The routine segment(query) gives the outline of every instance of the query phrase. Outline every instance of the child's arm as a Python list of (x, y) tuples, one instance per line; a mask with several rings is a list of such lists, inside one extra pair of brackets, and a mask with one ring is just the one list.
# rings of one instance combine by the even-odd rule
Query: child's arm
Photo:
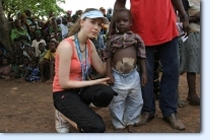
[(111, 37), (107, 42), (107, 46), (105, 50), (104, 51), (104, 60), (106, 61), (107, 69), (106, 73), (107, 77), (111, 77), (110, 78), (107, 83), (111, 85), (114, 84), (114, 78), (112, 74), (112, 57), (111, 50), (110, 45), (111, 47), (111, 43), (110, 39), (111, 41)]
[(144, 43), (141, 37), (137, 34), (135, 34), (137, 41), (137, 51), (138, 65), (140, 69), (141, 85), (144, 86), (146, 84), (147, 80), (146, 65), (145, 61), (146, 57), (146, 52)]
[(138, 61), (139, 63), (140, 73), (141, 77), (140, 75), (141, 79), (141, 85), (144, 86), (145, 85), (147, 81), (147, 77), (146, 68), (145, 59), (141, 58), (140, 57)]
[(112, 74), (112, 66), (111, 61), (112, 61), (111, 57), (108, 57), (106, 61), (107, 69), (107, 77), (111, 77), (110, 78), (107, 82), (108, 84), (113, 85), (114, 83), (114, 78)]

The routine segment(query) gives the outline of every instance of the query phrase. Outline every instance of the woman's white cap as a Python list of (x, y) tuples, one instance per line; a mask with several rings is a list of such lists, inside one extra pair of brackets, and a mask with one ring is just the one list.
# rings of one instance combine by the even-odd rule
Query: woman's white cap
[(104, 23), (107, 24), (109, 23), (108, 19), (105, 17), (104, 16), (101, 11), (97, 10), (92, 10), (94, 11), (89, 11), (84, 13), (81, 15), (81, 19), (88, 18), (94, 19), (97, 18), (102, 18)]

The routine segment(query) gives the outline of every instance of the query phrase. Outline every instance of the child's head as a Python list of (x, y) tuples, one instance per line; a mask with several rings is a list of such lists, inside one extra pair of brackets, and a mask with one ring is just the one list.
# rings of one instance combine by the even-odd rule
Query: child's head
[(57, 17), (56, 20), (56, 22), (59, 26), (62, 22), (62, 18), (61, 17)]
[(104, 7), (100, 7), (99, 10), (104, 14), (102, 15), (106, 15), (106, 11)]
[(23, 64), (26, 66), (28, 66), (29, 62), (30, 64), (30, 59), (26, 56), (24, 56), (22, 60), (23, 60)]
[(38, 46), (40, 51), (43, 52), (44, 52), (44, 51), (46, 48), (45, 44), (41, 42), (41, 44), (40, 42)]
[(36, 68), (37, 66), (37, 61), (32, 59), (30, 62), (32, 68)]
[(121, 9), (117, 9), (117, 11), (115, 17), (115, 24), (117, 29), (119, 33), (123, 33), (130, 30), (130, 28), (132, 24), (132, 18), (130, 10), (126, 9), (127, 8), (123, 8)]
[(112, 8), (108, 8), (107, 13), (112, 14), (112, 10), (113, 12)]
[(93, 38), (97, 36), (99, 33), (103, 24), (106, 23), (108, 23), (108, 19), (104, 17), (101, 11), (93, 8), (89, 8), (85, 10), (80, 17), (80, 18), (71, 29), (70, 31), (70, 35), (73, 35), (80, 31), (84, 35), (85, 35), (89, 38)]
[(56, 39), (51, 39), (49, 43), (49, 45), (50, 51), (54, 53), (56, 50), (58, 44)]
[(41, 39), (41, 37), (42, 35), (40, 30), (35, 30), (35, 33), (34, 31), (36, 39)]
[(21, 60), (23, 60), (23, 64), (27, 66), (30, 62), (29, 58), (26, 56)]

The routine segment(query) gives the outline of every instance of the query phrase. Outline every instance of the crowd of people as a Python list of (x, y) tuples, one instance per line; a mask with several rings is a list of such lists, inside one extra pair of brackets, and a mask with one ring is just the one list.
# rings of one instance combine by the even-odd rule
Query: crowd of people
[[(52, 13), (49, 13), (49, 18), (45, 21), (34, 17), (29, 9), (25, 11), (16, 15), (18, 16), (13, 19), (10, 19), (10, 23), (12, 27), (11, 34), (11, 40), (13, 52), (5, 50), (5, 47), (0, 44), (0, 67), (1, 69), (0, 78), (6, 80), (17, 79), (18, 82), (25, 81), (39, 81), (52, 83), (54, 74), (54, 58), (56, 49), (60, 41), (67, 37), (70, 31), (71, 27), (75, 24), (77, 20), (82, 14), (82, 10), (77, 10), (72, 16), (71, 10), (67, 11), (65, 15), (60, 16), (56, 16)], [(98, 48), (105, 48), (105, 40), (106, 38), (107, 26), (103, 28), (100, 34), (95, 38), (92, 39), (92, 40)], [(106, 10), (102, 7), (99, 9), (104, 12), (104, 16), (106, 16), (109, 20), (111, 17), (110, 10), (112, 13), (112, 9), (108, 9), (109, 13), (105, 14)], [(97, 50), (100, 51), (100, 49)]]
[[(105, 125), (101, 117), (93, 110), (102, 107), (109, 107), (110, 115), (113, 125), (118, 133), (125, 129), (131, 133), (135, 131), (132, 127), (138, 127), (146, 124), (154, 118), (156, 110), (155, 99), (159, 99), (159, 106), (164, 120), (173, 128), (179, 130), (185, 130), (185, 126), (177, 116), (177, 107), (180, 102), (178, 91), (179, 75), (186, 71), (189, 90), (188, 99), (190, 105), (200, 105), (200, 98), (196, 92), (196, 83), (195, 85), (196, 74), (200, 72), (200, 0), (164, 0), (161, 4), (158, 0), (136, 1), (131, 1), (131, 6), (130, 10), (125, 8), (126, 0), (116, 0), (114, 7), (114, 11), (110, 8), (106, 10), (102, 6), (98, 9), (88, 8), (85, 10), (78, 10), (74, 15), (68, 10), (65, 16), (55, 16), (50, 12), (47, 22), (32, 18), (30, 10), (28, 10), (23, 13), (18, 13), (17, 18), (10, 23), (14, 26), (11, 32), (11, 40), (14, 52), (6, 52), (3, 47), (0, 47), (0, 78), (8, 80), (16, 78), (18, 82), (27, 81), (39, 81), (52, 83), (53, 91), (53, 98), (55, 109), (55, 124), (57, 132), (65, 133), (69, 132), (69, 123), (80, 132), (105, 132)], [(157, 69), (162, 72), (161, 77), (158, 74)], [(183, 36), (188, 38), (183, 41)]]

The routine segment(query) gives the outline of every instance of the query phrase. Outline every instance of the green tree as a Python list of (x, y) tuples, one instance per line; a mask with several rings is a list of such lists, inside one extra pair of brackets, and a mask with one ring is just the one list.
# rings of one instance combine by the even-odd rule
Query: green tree
[(58, 4), (61, 3), (65, 3), (65, 0), (0, 0), (0, 42), (5, 48), (5, 49), (11, 51), (12, 53), (12, 48), (10, 38), (11, 27), (9, 22), (8, 19), (16, 17), (17, 13), (22, 12), (26, 10), (30, 10), (34, 16), (41, 18), (42, 17), (47, 17), (50, 12), (54, 12), (56, 15), (60, 14), (64, 12), (62, 8), (60, 8)]

